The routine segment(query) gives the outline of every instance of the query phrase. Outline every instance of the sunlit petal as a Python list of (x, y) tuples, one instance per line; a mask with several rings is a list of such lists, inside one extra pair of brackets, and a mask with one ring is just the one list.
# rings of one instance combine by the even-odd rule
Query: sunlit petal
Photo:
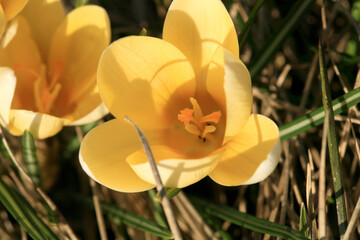
[(92, 178), (101, 184), (107, 187), (118, 191), (127, 192), (133, 192), (144, 191), (154, 187), (154, 185), (144, 181), (138, 177), (126, 161), (125, 159), (131, 154), (141, 148), (141, 144), (133, 127), (124, 121), (115, 119), (105, 123), (95, 128), (86, 135), (82, 142), (79, 155), (81, 165), (87, 174)]
[[(21, 14), (29, 21), (31, 28), (33, 38), (36, 42), (39, 48), (43, 61), (46, 62), (48, 57), (48, 51), (52, 37), (57, 27), (60, 23), (65, 17), (65, 10), (63, 7), (61, 0), (30, 0), (26, 6), (23, 10)], [(7, 0), (12, 1), (14, 0)]]
[(62, 128), (66, 120), (49, 115), (25, 110), (10, 110), (9, 125), (9, 131), (14, 135), (22, 135), (25, 130), (29, 130), (33, 134), (34, 138), (41, 139), (47, 138), (53, 136), (59, 132)]
[[(177, 153), (172, 149), (166, 146), (152, 146), (151, 150), (157, 163), (157, 167), (162, 181), (166, 187), (183, 188), (200, 180), (208, 175), (216, 166), (223, 153), (214, 153), (205, 157), (197, 159), (185, 159), (185, 154)], [(155, 180), (151, 168), (144, 151), (140, 150), (129, 156), (127, 160), (137, 175), (145, 181), (155, 184)]]
[[(33, 89), (34, 81), (38, 78), (42, 68), (43, 68), (40, 54), (34, 41), (32, 40), (29, 25), (26, 19), (20, 16), (15, 19), (12, 22), (9, 29), (14, 30), (15, 34), (11, 38), (4, 48), (1, 49), (0, 54), (0, 65), (9, 67), (13, 69), (17, 78), (17, 83), (16, 90), (11, 108), (34, 110), (34, 104)], [(5, 40), (7, 39), (9, 33), (6, 33)]]
[[(75, 121), (70, 124), (68, 124), (72, 126), (81, 125), (93, 122), (100, 119), (109, 113), (108, 109), (106, 107), (103, 103), (100, 103), (97, 107), (86, 115), (79, 119)], [(82, 111), (81, 109), (81, 105), (78, 106), (78, 112)]]
[(1, 125), (6, 127), (8, 125), (9, 119), (9, 114), (12, 101), (15, 90), (16, 84), (16, 78), (13, 71), (9, 68), (5, 67), (0, 67), (0, 119), (0, 123)]
[[(179, 111), (189, 105), (189, 98), (193, 95), (195, 88), (194, 74), (191, 66), (182, 53), (172, 45), (162, 40), (150, 37), (137, 36), (123, 38), (111, 44), (104, 52), (99, 62), (98, 75), (97, 74), (100, 94), (105, 104), (112, 114), (121, 119), (126, 115), (142, 127), (163, 128), (167, 121), (174, 121), (178, 122), (177, 117)], [(163, 117), (165, 110), (167, 115)]]
[(84, 6), (75, 9), (68, 14), (57, 29), (52, 40), (50, 48), (48, 65), (49, 69), (49, 75), (53, 77), (59, 76), (62, 87), (62, 92), (67, 93), (65, 97), (61, 93), (59, 98), (63, 99), (65, 105), (75, 103), (88, 91), (93, 88), (96, 80), (96, 71), (101, 53), (107, 47), (110, 42), (110, 25), (107, 13), (103, 8), (96, 6)]
[(275, 168), (279, 160), (281, 151), (280, 144), (278, 143), (279, 137), (279, 132), (278, 128), (274, 122), (265, 116), (253, 114), (238, 135), (230, 141), (227, 142), (223, 147), (225, 150), (225, 154), (213, 172), (209, 175), (213, 180), (222, 185), (229, 186), (233, 186), (248, 183), (252, 183), (260, 181), (266, 178)]
[(238, 134), (250, 116), (253, 96), (252, 97), (251, 78), (247, 69), (240, 59), (227, 50), (221, 47), (219, 47), (213, 57), (209, 67), (206, 85), (208, 91), (217, 103), (220, 104), (223, 109), (226, 109), (226, 127), (224, 140), (223, 142), (225, 143)]
[[(174, 0), (172, 3), (166, 16), (163, 32), (163, 39), (171, 43), (181, 50), (190, 61), (194, 68), (199, 81), (205, 81), (207, 66), (211, 58), (218, 46), (222, 46), (230, 51), (237, 57), (239, 53), (237, 35), (232, 21), (224, 5), (218, 0)], [(199, 83), (197, 87), (201, 87)]]
[(262, 181), (273, 172), (279, 161), (281, 153), (281, 145), (280, 140), (278, 140), (273, 148), (272, 148), (265, 161), (262, 162), (256, 170), (254, 174), (245, 182), (242, 183), (242, 185), (251, 184), (256, 183)]

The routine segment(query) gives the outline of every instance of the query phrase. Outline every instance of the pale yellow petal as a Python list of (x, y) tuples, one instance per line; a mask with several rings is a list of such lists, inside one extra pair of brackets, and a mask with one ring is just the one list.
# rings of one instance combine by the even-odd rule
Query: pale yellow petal
[(76, 104), (83, 95), (88, 91), (92, 89), (96, 82), (96, 72), (100, 56), (103, 51), (108, 45), (111, 39), (110, 30), (110, 24), (108, 16), (105, 10), (98, 6), (89, 5), (77, 8), (70, 12), (57, 29), (51, 42), (48, 65), (50, 78), (60, 78), (57, 81), (61, 83), (64, 96), (60, 94), (59, 98), (63, 99), (63, 104)]
[[(39, 48), (43, 61), (46, 62), (48, 57), (48, 51), (52, 37), (57, 27), (64, 18), (66, 14), (63, 6), (61, 0), (30, 0), (24, 9), (21, 14), (26, 17), (30, 24), (32, 33), (32, 36), (36, 42)], [(14, 1), (10, 0), (8, 1)]]
[[(34, 105), (33, 89), (34, 81), (40, 77), (43, 66), (38, 49), (35, 43), (32, 39), (30, 29), (28, 23), (25, 18), (19, 16), (12, 21), (10, 28), (12, 31), (16, 29), (15, 33), (6, 45), (0, 52), (0, 65), (9, 67), (14, 70), (17, 80), (16, 90), (13, 101), (12, 108), (34, 110)], [(7, 38), (8, 34), (4, 37)]]
[(141, 127), (158, 128), (164, 128), (168, 122), (178, 122), (177, 117), (179, 111), (190, 105), (189, 98), (193, 96), (195, 88), (194, 73), (190, 64), (179, 50), (169, 43), (156, 38), (140, 36), (132, 36), (123, 38), (111, 44), (104, 52), (100, 60), (97, 77), (100, 94), (105, 104), (112, 114), (121, 119), (126, 115)]
[(222, 185), (231, 186), (254, 183), (265, 179), (275, 168), (279, 160), (281, 152), (279, 141), (279, 132), (278, 128), (274, 122), (265, 116), (253, 114), (238, 135), (223, 146), (225, 152), (219, 163), (214, 170), (209, 176), (216, 182)]
[(47, 138), (53, 136), (59, 132), (62, 128), (66, 120), (49, 115), (25, 110), (10, 110), (10, 113), (8, 129), (12, 134), (17, 136), (22, 135), (25, 130), (29, 130), (33, 134), (34, 138), (38, 139), (42, 139)]
[(247, 181), (242, 183), (241, 185), (253, 184), (262, 181), (270, 175), (276, 167), (279, 161), (281, 153), (281, 147), (280, 138), (267, 156), (267, 157), (258, 167), (254, 173)]
[[(172, 149), (166, 146), (151, 146), (152, 153), (153, 153), (162, 182), (166, 187), (183, 188), (196, 182), (197, 182), (207, 176), (217, 165), (222, 155), (222, 153), (217, 152), (202, 158), (196, 159), (185, 159), (185, 154), (176, 152)], [(149, 163), (143, 150), (140, 150), (130, 155), (127, 159), (127, 161), (139, 177), (145, 181), (155, 184), (155, 180)]]
[[(5, 25), (6, 23), (4, 23), (4, 30), (1, 42), (1, 48), (6, 48), (7, 46), (12, 40), (16, 34), (18, 30), (18, 22), (17, 20), (13, 20), (8, 24), (7, 24), (6, 29), (6, 33), (5, 30)], [(0, 16), (0, 18), (3, 18), (5, 16)], [(0, 7), (1, 9), (1, 5)]]
[(241, 60), (226, 49), (219, 47), (213, 57), (208, 69), (208, 77), (206, 83), (207, 90), (214, 99), (222, 108), (226, 110), (226, 126), (223, 144), (238, 134), (250, 116), (253, 96), (252, 97), (251, 78), (249, 72)]
[(114, 190), (124, 192), (135, 192), (144, 191), (154, 187), (154, 184), (149, 183), (139, 178), (125, 160), (129, 155), (141, 148), (141, 144), (135, 131), (132, 126), (122, 120), (114, 119), (95, 128), (86, 135), (81, 144), (79, 156), (81, 165), (87, 174), (96, 181), (105, 186)]
[(4, 11), (6, 21), (8, 21), (16, 16), (24, 7), (27, 4), (28, 0), (1, 0), (0, 3)]
[(63, 100), (67, 97), (66, 92), (59, 95), (56, 101), (52, 110), (53, 114), (70, 120), (72, 125), (80, 125), (84, 124), (98, 120), (110, 112), (108, 110), (103, 104), (98, 91), (97, 85), (94, 82), (94, 86), (86, 92), (75, 102), (70, 104)]
[(218, 46), (222, 46), (230, 51), (237, 57), (239, 53), (237, 35), (232, 21), (224, 5), (218, 0), (174, 0), (169, 9), (165, 20), (163, 32), (163, 39), (171, 43), (181, 50), (190, 61), (194, 68), (198, 79), (198, 88), (206, 80), (207, 67), (214, 53)]
[[(86, 115), (79, 119), (69, 124), (71, 126), (81, 125), (89, 123), (96, 121), (100, 119), (109, 113), (109, 111), (103, 103), (102, 103), (99, 105), (94, 109)], [(78, 108), (80, 112), (81, 107), (79, 104)]]
[(8, 125), (9, 121), (9, 114), (13, 97), (15, 91), (16, 83), (16, 78), (13, 71), (9, 68), (5, 67), (0, 67), (0, 120), (0, 124), (5, 127)]

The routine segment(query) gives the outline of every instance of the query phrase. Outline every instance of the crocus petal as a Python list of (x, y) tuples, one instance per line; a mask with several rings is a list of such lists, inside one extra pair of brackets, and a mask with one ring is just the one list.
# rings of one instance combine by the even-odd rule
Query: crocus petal
[(8, 21), (16, 16), (24, 7), (27, 4), (28, 0), (2, 0), (1, 3), (1, 5), (4, 11), (6, 21)]
[(223, 157), (214, 170), (209, 176), (216, 182), (222, 185), (231, 186), (253, 183), (263, 180), (273, 171), (277, 164), (281, 153), (281, 148), (278, 142), (279, 138), (279, 132), (278, 128), (274, 122), (268, 118), (262, 115), (252, 114), (248, 121), (244, 126), (240, 133), (234, 138), (223, 146), (225, 152)]
[(190, 61), (194, 68), (199, 81), (205, 81), (207, 66), (210, 61), (212, 56), (219, 45), (229, 50), (237, 57), (239, 53), (237, 35), (232, 21), (224, 5), (218, 0), (174, 0), (169, 9), (164, 24), (163, 35), (163, 39), (171, 43), (181, 50)]
[[(9, 28), (11, 34), (5, 33), (5, 39), (7, 43), (5, 47), (0, 50), (0, 66), (7, 66), (13, 69), (17, 78), (16, 92), (13, 99), (12, 108), (23, 109), (34, 109), (33, 86), (34, 82), (40, 75), (41, 69), (43, 68), (40, 53), (35, 43), (31, 37), (31, 32), (27, 20), (21, 16), (19, 16), (12, 21)], [(11, 39), (7, 40), (8, 34)]]
[(255, 172), (247, 181), (242, 183), (242, 185), (244, 185), (256, 183), (262, 181), (269, 175), (270, 175), (277, 165), (281, 154), (281, 144), (279, 139), (268, 155), (265, 161), (262, 162), (256, 170)]
[(13, 71), (9, 68), (5, 67), (0, 67), (0, 119), (0, 123), (1, 125), (6, 127), (8, 125), (9, 119), (9, 114), (13, 97), (15, 91), (16, 83), (16, 78)]
[[(69, 124), (71, 126), (81, 125), (89, 123), (96, 121), (100, 119), (109, 113), (108, 109), (106, 107), (103, 103), (100, 103), (97, 107), (86, 115), (79, 119)], [(81, 105), (80, 105), (76, 108), (78, 108), (78, 112), (82, 111), (81, 109)]]
[[(179, 50), (169, 43), (156, 38), (141, 36), (132, 36), (120, 39), (110, 45), (104, 52), (100, 60), (98, 70), (98, 84), (101, 97), (105, 104), (112, 114), (121, 119), (126, 115), (143, 128), (162, 128), (166, 127), (166, 121), (174, 121), (178, 122), (177, 117), (179, 111), (189, 106), (189, 98), (192, 97), (195, 89), (194, 73), (190, 64)], [(167, 116), (163, 116), (165, 111)]]
[(47, 138), (53, 136), (59, 132), (62, 128), (66, 120), (59, 118), (46, 114), (40, 113), (24, 110), (10, 110), (10, 113), (8, 129), (12, 134), (17, 136), (22, 135), (25, 130), (29, 130), (33, 134), (34, 138), (38, 139), (42, 139)]
[(89, 123), (98, 120), (108, 114), (109, 112), (103, 103), (100, 97), (96, 83), (94, 81), (94, 86), (83, 94), (81, 98), (77, 100), (77, 102), (71, 105), (64, 106), (64, 102), (60, 96), (55, 103), (52, 113), (57, 116), (61, 116), (71, 121), (70, 125), (80, 125)]
[[(184, 159), (184, 154), (177, 153), (172, 149), (166, 146), (152, 146), (151, 149), (156, 161), (161, 180), (166, 187), (181, 188), (185, 187), (198, 181), (207, 176), (217, 165), (223, 153), (214, 153), (205, 157), (197, 159)], [(155, 180), (151, 168), (144, 151), (140, 150), (130, 155), (127, 159), (128, 162), (137, 175), (145, 181), (155, 184)]]
[[(33, 38), (36, 42), (39, 48), (43, 61), (46, 62), (48, 55), (48, 51), (53, 34), (60, 23), (65, 17), (66, 14), (62, 4), (61, 0), (30, 0), (24, 9), (21, 14), (29, 21), (31, 28)], [(8, 1), (14, 1), (10, 0)]]
[(141, 145), (140, 141), (135, 131), (131, 125), (121, 120), (114, 119), (98, 126), (89, 132), (85, 137), (82, 142), (79, 156), (81, 165), (87, 174), (96, 181), (105, 186), (112, 189), (123, 192), (135, 192), (144, 191), (154, 187), (154, 185), (139, 178), (125, 160), (130, 154), (140, 149)]
[(0, 4), (0, 38), (1, 38), (4, 32), (6, 23), (5, 17), (2, 6)]
[(107, 13), (103, 8), (96, 6), (85, 6), (77, 8), (69, 13), (58, 28), (55, 33), (51, 43), (48, 63), (50, 76), (59, 75), (63, 93), (72, 93), (65, 96), (60, 94), (58, 99), (67, 99), (65, 105), (77, 102), (83, 95), (87, 91), (93, 87), (96, 81), (96, 70), (101, 53), (110, 42), (110, 24)]
[(226, 49), (219, 47), (215, 53), (209, 66), (206, 84), (207, 90), (217, 103), (221, 105), (222, 108), (226, 110), (226, 129), (223, 144), (238, 134), (250, 116), (253, 96), (252, 97), (251, 78), (249, 72), (241, 60)]

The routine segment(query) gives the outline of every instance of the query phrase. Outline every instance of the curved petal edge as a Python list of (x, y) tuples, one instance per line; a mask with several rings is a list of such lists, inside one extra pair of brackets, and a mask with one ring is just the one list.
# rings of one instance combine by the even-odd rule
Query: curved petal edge
[(14, 73), (12, 69), (5, 67), (0, 67), (0, 120), (0, 124), (4, 126), (5, 128), (9, 123), (9, 118), (10, 110), (16, 86), (16, 78)]
[(269, 154), (268, 153), (267, 159), (262, 162), (256, 170), (254, 174), (245, 182), (240, 185), (244, 185), (253, 184), (262, 181), (265, 179), (273, 172), (277, 165), (279, 161), (281, 153), (281, 144), (279, 139), (277, 142)]

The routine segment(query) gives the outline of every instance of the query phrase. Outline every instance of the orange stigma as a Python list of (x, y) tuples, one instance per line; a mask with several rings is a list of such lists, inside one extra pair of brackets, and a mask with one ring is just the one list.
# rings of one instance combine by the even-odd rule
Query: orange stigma
[(217, 124), (219, 121), (221, 116), (221, 112), (217, 111), (204, 116), (200, 107), (198, 103), (195, 98), (190, 98), (190, 102), (193, 104), (193, 109), (186, 108), (180, 111), (178, 115), (178, 119), (185, 124), (185, 130), (192, 134), (196, 135), (205, 142), (206, 140), (206, 135), (209, 133), (215, 132), (216, 128), (213, 124)]

